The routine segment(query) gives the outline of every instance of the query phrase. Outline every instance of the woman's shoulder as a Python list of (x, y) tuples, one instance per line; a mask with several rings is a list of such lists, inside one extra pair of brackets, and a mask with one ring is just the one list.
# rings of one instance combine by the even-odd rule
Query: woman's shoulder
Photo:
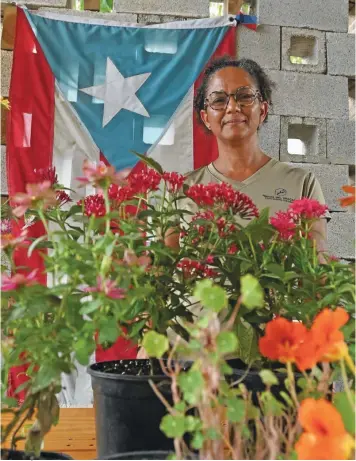
[(214, 182), (214, 178), (211, 174), (207, 166), (204, 166), (189, 172), (185, 174), (186, 180), (185, 178), (185, 183), (189, 186), (196, 184), (207, 184), (211, 182)]
[(276, 174), (281, 175), (285, 175), (289, 177), (289, 179), (296, 178), (294, 179), (298, 181), (303, 180), (309, 180), (315, 176), (312, 171), (306, 167), (305, 168), (297, 164), (290, 163), (284, 162), (278, 160), (274, 160), (272, 171)]

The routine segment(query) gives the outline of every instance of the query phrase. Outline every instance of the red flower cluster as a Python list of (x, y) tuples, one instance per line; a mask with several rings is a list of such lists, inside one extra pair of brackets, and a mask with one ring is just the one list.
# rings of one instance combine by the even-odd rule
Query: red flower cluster
[(198, 276), (214, 278), (219, 274), (211, 268), (210, 268), (198, 261), (189, 259), (190, 258), (184, 258), (177, 264), (177, 268), (182, 269), (184, 274), (188, 276)]
[(187, 190), (186, 195), (196, 202), (200, 206), (211, 207), (215, 205), (220, 205), (224, 211), (231, 210), (235, 214), (239, 214), (241, 218), (250, 218), (259, 216), (257, 208), (251, 199), (245, 194), (234, 190), (232, 186), (225, 183), (217, 184), (211, 183), (206, 185), (200, 184), (196, 184), (192, 186)]
[[(57, 185), (58, 183), (58, 178), (55, 167), (49, 167), (42, 169), (34, 169), (34, 173), (36, 177), (36, 182), (40, 183), (44, 181), (49, 181), (52, 186)], [(60, 206), (71, 201), (70, 196), (63, 190), (56, 190), (56, 196), (59, 207)]]
[(135, 173), (129, 176), (128, 181), (129, 185), (135, 194), (145, 194), (150, 191), (154, 191), (159, 189), (159, 185), (161, 181), (162, 177), (158, 172), (153, 169), (148, 169), (139, 173)]
[(296, 225), (291, 215), (287, 212), (280, 211), (275, 214), (275, 216), (270, 218), (270, 224), (278, 230), (280, 238), (284, 240), (288, 240), (292, 238), (295, 234)]
[(109, 198), (111, 201), (115, 201), (118, 205), (133, 198), (135, 194), (135, 192), (132, 187), (128, 186), (119, 186), (115, 184), (111, 184), (108, 190), (108, 194)]
[(320, 204), (317, 200), (307, 198), (303, 198), (298, 200), (293, 201), (288, 208), (288, 211), (293, 218), (299, 218), (314, 219), (319, 218), (325, 215), (325, 213), (328, 209), (327, 205)]
[(185, 176), (175, 172), (174, 172), (169, 173), (167, 172), (162, 175), (163, 180), (166, 182), (167, 190), (172, 193), (175, 193), (183, 187), (184, 182), (186, 178)]
[(85, 197), (83, 201), (81, 199), (77, 204), (81, 206), (84, 202), (84, 214), (89, 217), (93, 215), (97, 217), (100, 217), (105, 216), (106, 212), (105, 203), (104, 197), (103, 196), (99, 194), (94, 194), (96, 195), (90, 195)]

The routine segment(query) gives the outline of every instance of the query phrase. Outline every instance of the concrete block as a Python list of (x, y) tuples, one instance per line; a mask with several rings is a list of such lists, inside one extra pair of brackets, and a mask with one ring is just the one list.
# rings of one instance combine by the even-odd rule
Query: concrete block
[(147, 25), (151, 25), (170, 22), (183, 21), (189, 19), (186, 17), (178, 16), (166, 15), (144, 14), (139, 14), (137, 15), (138, 19), (138, 23), (142, 23)]
[(301, 72), (318, 73), (326, 73), (326, 56), (325, 33), (317, 30), (290, 28), (282, 28), (282, 39), (281, 64), (282, 70)]
[(11, 76), (13, 55), (12, 51), (9, 51), (1, 50), (1, 95), (5, 97), (9, 96), (9, 89)]
[(6, 168), (6, 146), (1, 146), (1, 175), (0, 179), (1, 183), (1, 195), (7, 195), (8, 193), (7, 179)]
[(317, 74), (309, 74), (297, 72), (293, 72), (270, 70), (269, 73), (270, 78), (276, 83), (276, 89), (273, 96), (273, 105), (271, 112), (276, 115), (297, 116), (306, 117), (340, 119), (349, 119), (348, 100), (348, 82), (346, 77), (332, 76)]
[(209, 17), (209, 1), (205, 0), (181, 0), (177, 2), (173, 0), (116, 0), (114, 8), (115, 7), (116, 12), (126, 12), (142, 14), (151, 14), (168, 15), (188, 17)]
[(282, 117), (281, 121), (280, 148), (280, 160), (287, 161), (309, 163), (318, 163), (325, 162), (326, 156), (326, 120), (322, 119), (293, 117)]
[(280, 141), (279, 143), (280, 135), (280, 117), (278, 116), (269, 115), (268, 121), (261, 126), (259, 133), (260, 146), (267, 155), (273, 158), (279, 159)]
[(341, 189), (342, 186), (348, 184), (349, 180), (348, 170), (348, 166), (344, 165), (319, 165), (315, 164), (293, 163), (294, 166), (298, 166), (312, 172), (320, 183), (325, 199), (330, 211), (341, 211), (346, 212), (346, 210), (341, 207), (338, 199), (344, 195)]
[(128, 13), (102, 13), (87, 10), (83, 11), (65, 9), (43, 7), (38, 9), (41, 12), (52, 12), (80, 18), (84, 18), (93, 19), (93, 18), (111, 21), (115, 21), (125, 23), (137, 23), (137, 15)]
[(354, 78), (355, 74), (355, 34), (337, 33), (326, 33), (328, 64), (328, 75), (341, 75)]
[(327, 157), (331, 163), (353, 165), (355, 162), (355, 122), (351, 121), (327, 120)]
[(259, 23), (263, 24), (315, 29), (327, 31), (342, 32), (347, 32), (348, 28), (348, 12), (349, 0), (343, 0), (315, 0), (260, 0), (258, 8)]
[(254, 31), (242, 26), (238, 27), (237, 36), (237, 54), (238, 58), (248, 58), (253, 60), (260, 64), (263, 68), (270, 69), (280, 69), (280, 27), (276, 26), (269, 26), (261, 25)]
[(328, 225), (328, 246), (330, 254), (340, 258), (351, 259), (355, 259), (355, 213), (332, 213), (331, 219)]

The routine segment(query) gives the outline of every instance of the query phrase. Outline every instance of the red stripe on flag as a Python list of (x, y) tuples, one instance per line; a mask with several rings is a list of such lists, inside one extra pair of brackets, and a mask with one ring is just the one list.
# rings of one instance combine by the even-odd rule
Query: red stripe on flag
[[(42, 51), (22, 9), (18, 8), (17, 12), (16, 33), (9, 98), (11, 105), (11, 109), (8, 115), (7, 132), (7, 146), (6, 150), (8, 187), (10, 196), (25, 191), (25, 184), (35, 181), (34, 169), (46, 168), (52, 165), (54, 118), (54, 77)], [(28, 258), (26, 249), (21, 249), (16, 251), (14, 259), (16, 265), (39, 269), (39, 282), (45, 284), (46, 280), (43, 259), (38, 251)], [(9, 395), (13, 397), (16, 387), (26, 380), (26, 364), (12, 369), (10, 374)], [(28, 237), (37, 237), (44, 234), (42, 223), (37, 223), (29, 228)], [(22, 222), (12, 228), (14, 234), (20, 234)], [(24, 390), (15, 396), (21, 401), (24, 397)]]
[[(218, 154), (216, 139), (211, 133), (207, 132), (203, 125), (198, 121), (195, 112), (193, 115), (193, 135), (194, 169), (207, 165), (217, 158)], [(231, 27), (226, 34), (220, 45), (218, 47), (207, 65), (214, 59), (226, 55), (234, 57), (236, 56), (236, 27)], [(203, 79), (204, 69), (196, 81), (194, 87), (194, 94), (195, 94)]]

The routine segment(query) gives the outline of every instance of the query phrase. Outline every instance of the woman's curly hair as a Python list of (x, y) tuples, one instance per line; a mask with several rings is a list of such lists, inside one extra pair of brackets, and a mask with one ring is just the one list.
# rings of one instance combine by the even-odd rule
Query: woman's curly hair
[[(203, 123), (199, 112), (204, 109), (205, 105), (206, 94), (211, 77), (218, 71), (227, 67), (235, 67), (243, 69), (253, 78), (262, 97), (262, 100), (267, 102), (271, 107), (272, 103), (272, 89), (276, 86), (274, 84), (259, 64), (250, 59), (244, 58), (237, 60), (230, 56), (224, 56), (213, 61), (205, 70), (202, 82), (196, 93), (194, 100), (194, 109), (200, 123)], [(265, 123), (267, 121), (268, 115), (264, 121)]]

